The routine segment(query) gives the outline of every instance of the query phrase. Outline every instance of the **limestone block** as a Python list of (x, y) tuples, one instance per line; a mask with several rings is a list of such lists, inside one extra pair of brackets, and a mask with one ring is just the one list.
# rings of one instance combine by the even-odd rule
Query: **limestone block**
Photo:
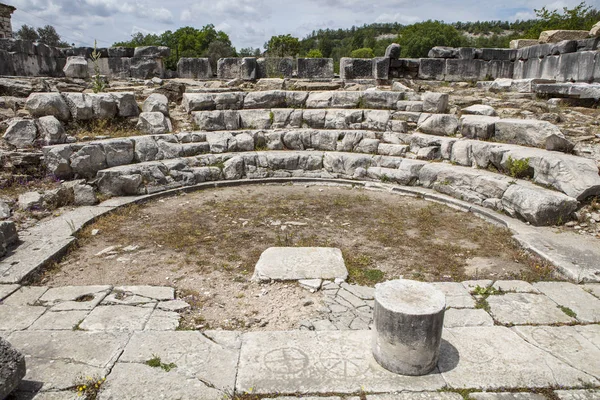
[(66, 142), (67, 136), (65, 131), (61, 122), (53, 116), (46, 116), (40, 117), (37, 121), (37, 125), (38, 133), (40, 140), (43, 145), (49, 145), (62, 144)]
[(213, 74), (212, 69), (208, 58), (193, 58), (181, 57), (177, 64), (177, 74), (179, 78), (194, 79), (213, 79)]
[(589, 31), (577, 30), (550, 30), (541, 32), (539, 39), (539, 43), (556, 43), (565, 40), (575, 40), (586, 39), (589, 35)]
[(333, 63), (333, 59), (329, 58), (297, 58), (297, 72), (298, 78), (307, 79), (305, 78), (321, 79), (334, 78)]
[(143, 46), (139, 47), (136, 47), (134, 51), (134, 57), (157, 58), (164, 58), (169, 57), (171, 52), (170, 48), (163, 46)]
[(422, 96), (423, 107), (422, 111), (428, 113), (446, 113), (448, 108), (448, 103), (449, 97), (447, 93), (425, 92)]
[(67, 78), (72, 78), (85, 79), (89, 77), (89, 73), (87, 60), (83, 57), (77, 56), (72, 57), (68, 57), (66, 63), (65, 67), (63, 69), (64, 73)]
[(367, 58), (354, 58), (342, 57), (340, 60), (340, 78), (345, 80), (350, 79), (373, 79), (373, 59)]
[(488, 140), (494, 136), (495, 130), (495, 123), (501, 118), (479, 115), (463, 115), (460, 119), (460, 131), (463, 137), (471, 138), (473, 139)]
[(70, 111), (65, 101), (60, 93), (56, 93), (32, 93), (27, 99), (25, 105), (27, 110), (35, 117), (39, 117), (48, 115), (52, 115), (62, 121), (67, 121), (70, 117)]
[(160, 112), (143, 112), (140, 113), (137, 125), (137, 129), (146, 134), (164, 134), (172, 131), (172, 125), (170, 119)]
[(165, 95), (157, 93), (153, 93), (147, 97), (143, 104), (142, 109), (142, 113), (155, 112), (159, 112), (168, 117), (169, 115), (168, 99)]
[(509, 45), (511, 49), (521, 49), (521, 48), (535, 45), (539, 44), (539, 41), (534, 39), (519, 39), (515, 40), (511, 40)]
[(432, 114), (422, 113), (418, 120), (417, 127), (421, 132), (436, 135), (449, 136), (455, 134), (459, 126), (459, 121), (457, 117), (453, 115), (443, 114)]
[(241, 73), (241, 66), (242, 58), (222, 58), (217, 61), (217, 79), (232, 79), (239, 78)]
[(8, 127), (3, 136), (4, 140), (11, 145), (19, 149), (24, 148), (32, 147), (37, 137), (38, 132), (36, 124), (34, 120), (30, 119), (18, 118), (19, 117), (8, 120)]
[(419, 79), (430, 80), (444, 80), (444, 76), (446, 68), (446, 60), (442, 59), (426, 58), (420, 58), (419, 70), (418, 75)]
[(111, 94), (114, 99), (115, 99), (117, 107), (119, 117), (136, 117), (139, 115), (140, 111), (139, 107), (135, 99), (134, 93), (130, 92), (116, 92)]
[(158, 58), (135, 57), (131, 59), (130, 70), (130, 74), (132, 78), (143, 79), (150, 79), (154, 77), (162, 77), (164, 74), (164, 68), (162, 59)]
[(399, 279), (376, 285), (375, 294), (375, 304), (373, 317), (372, 350), (376, 361), (385, 368), (394, 373), (405, 375), (426, 375), (435, 368), (439, 355), (446, 302), (444, 294), (430, 284), (409, 280)]
[(576, 199), (570, 197), (563, 194), (534, 186), (528, 187), (520, 185), (511, 185), (502, 196), (502, 205), (505, 211), (511, 215), (521, 217), (533, 225), (539, 226), (559, 224), (570, 219), (571, 213), (575, 211), (578, 203)]
[(559, 128), (547, 121), (535, 120), (509, 119), (503, 119), (496, 122), (495, 127), (495, 136), (496, 140), (502, 142), (542, 148), (549, 150), (568, 152), (572, 151), (573, 145), (563, 134)]
[(399, 44), (393, 43), (386, 48), (385, 56), (383, 57), (393, 59), (398, 59), (400, 56), (401, 51), (401, 47)]
[(273, 280), (327, 279), (333, 279), (340, 278), (346, 280), (348, 273), (340, 250), (335, 248), (326, 248), (320, 247), (305, 248), (299, 247), (295, 248), (277, 247), (272, 247), (264, 251), (256, 265), (254, 274), (252, 279), (256, 281)]
[(92, 102), (92, 98), (88, 94), (84, 93), (77, 93), (67, 92), (62, 94), (67, 104), (72, 118), (77, 121), (86, 120), (92, 119), (94, 115)]

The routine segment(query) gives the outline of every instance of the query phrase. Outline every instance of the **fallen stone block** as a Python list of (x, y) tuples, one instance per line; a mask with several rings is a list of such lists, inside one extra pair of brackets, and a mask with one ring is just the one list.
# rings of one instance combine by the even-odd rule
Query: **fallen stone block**
[(33, 146), (37, 138), (38, 132), (35, 120), (16, 117), (8, 121), (8, 126), (2, 138), (9, 144), (18, 149), (29, 148)]
[(143, 112), (140, 113), (137, 125), (137, 129), (143, 133), (152, 135), (159, 134), (164, 134), (172, 131), (172, 125), (170, 119), (160, 112)]
[(64, 74), (67, 78), (86, 79), (89, 77), (89, 73), (88, 64), (86, 58), (78, 56), (68, 57), (65, 65), (63, 69)]
[(501, 119), (499, 117), (495, 117), (480, 115), (465, 115), (460, 118), (460, 131), (463, 137), (474, 139), (487, 140), (491, 139), (494, 135), (495, 131), (495, 123)]
[(428, 113), (432, 113), (436, 114), (438, 113), (442, 114), (447, 112), (449, 96), (445, 93), (429, 92), (425, 92), (422, 96), (423, 107), (422, 111)]
[(156, 93), (154, 93), (147, 97), (143, 104), (142, 109), (142, 113), (155, 112), (159, 112), (168, 117), (169, 115), (168, 99), (165, 95)]
[(556, 43), (565, 40), (579, 40), (588, 38), (589, 34), (589, 31), (579, 30), (550, 30), (541, 32), (539, 39), (539, 43)]
[(252, 280), (257, 281), (282, 280), (327, 279), (332, 280), (337, 278), (344, 280), (348, 277), (348, 273), (340, 250), (336, 248), (312, 247), (305, 248), (299, 247), (294, 248), (286, 247), (271, 247), (264, 251), (257, 262)]
[(61, 122), (53, 116), (46, 116), (40, 117), (37, 121), (37, 126), (39, 141), (42, 145), (49, 145), (62, 144), (66, 142), (67, 136), (65, 131)]
[(496, 112), (494, 108), (490, 106), (486, 105), (478, 104), (476, 104), (462, 109), (461, 112), (463, 114), (473, 115), (490, 116), (496, 116)]
[(521, 48), (535, 45), (539, 44), (539, 40), (533, 39), (518, 39), (514, 40), (511, 40), (509, 46), (512, 49), (521, 49)]

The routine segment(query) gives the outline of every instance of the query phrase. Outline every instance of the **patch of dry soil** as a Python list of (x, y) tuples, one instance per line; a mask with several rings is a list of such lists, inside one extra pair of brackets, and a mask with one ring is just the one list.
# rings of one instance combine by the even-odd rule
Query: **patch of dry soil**
[(158, 200), (142, 206), (130, 206), (101, 219), (82, 232), (78, 247), (41, 278), (41, 283), (48, 285), (77, 285), (100, 284), (125, 285), (166, 285), (176, 287), (179, 297), (193, 305), (185, 317), (184, 327), (204, 329), (294, 329), (298, 321), (316, 316), (322, 308), (320, 292), (312, 293), (293, 282), (259, 284), (250, 281), (254, 266), (263, 250), (273, 246), (323, 246), (341, 248), (353, 283), (372, 286), (379, 281), (401, 277), (429, 281), (446, 281), (472, 279), (549, 279), (553, 270), (518, 248), (508, 231), (467, 213), (417, 198), (366, 189), (317, 185), (258, 185), (209, 190)]

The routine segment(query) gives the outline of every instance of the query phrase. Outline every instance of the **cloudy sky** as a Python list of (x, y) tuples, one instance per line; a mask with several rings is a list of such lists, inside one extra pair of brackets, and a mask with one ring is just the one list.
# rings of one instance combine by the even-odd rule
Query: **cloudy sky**
[[(421, 0), (298, 0), (291, 1), (273, 0), (49, 0), (0, 0), (18, 8), (13, 15), (13, 30), (25, 23), (36, 27), (53, 24), (64, 40), (79, 45), (93, 45), (93, 40), (97, 38), (99, 47), (109, 46), (116, 41), (128, 40), (134, 32), (159, 33), (185, 26), (201, 27), (210, 23), (229, 35), (235, 47), (261, 47), (271, 36), (288, 33), (301, 38), (313, 30), (324, 28), (346, 28), (376, 22), (388, 22), (411, 23), (429, 19), (437, 19), (449, 22), (459, 21), (528, 19), (535, 17), (534, 9), (546, 6), (550, 8), (575, 7), (581, 0), (533, 1), (507, 0), (447, 0), (443, 1)], [(600, 8), (600, 0), (588, 0), (587, 4)]]

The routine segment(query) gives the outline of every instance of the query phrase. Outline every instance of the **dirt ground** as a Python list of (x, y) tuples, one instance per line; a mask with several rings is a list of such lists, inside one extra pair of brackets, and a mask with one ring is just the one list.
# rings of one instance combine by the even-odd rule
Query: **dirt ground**
[(429, 281), (514, 278), (530, 280), (551, 279), (552, 269), (518, 248), (508, 231), (469, 214), (420, 199), (379, 191), (345, 187), (296, 185), (263, 185), (218, 189), (171, 197), (140, 206), (130, 206), (99, 220), (81, 233), (77, 247), (38, 282), (47, 285), (79, 285), (100, 284), (123, 285), (165, 285), (176, 287), (178, 296), (193, 306), (186, 316), (183, 327), (197, 329), (294, 329), (297, 321), (317, 316), (323, 306), (319, 292), (312, 293), (292, 282), (261, 284), (250, 281), (255, 264), (263, 250), (273, 246), (324, 246), (341, 248), (349, 273), (349, 282), (372, 286), (379, 281), (401, 277)]

